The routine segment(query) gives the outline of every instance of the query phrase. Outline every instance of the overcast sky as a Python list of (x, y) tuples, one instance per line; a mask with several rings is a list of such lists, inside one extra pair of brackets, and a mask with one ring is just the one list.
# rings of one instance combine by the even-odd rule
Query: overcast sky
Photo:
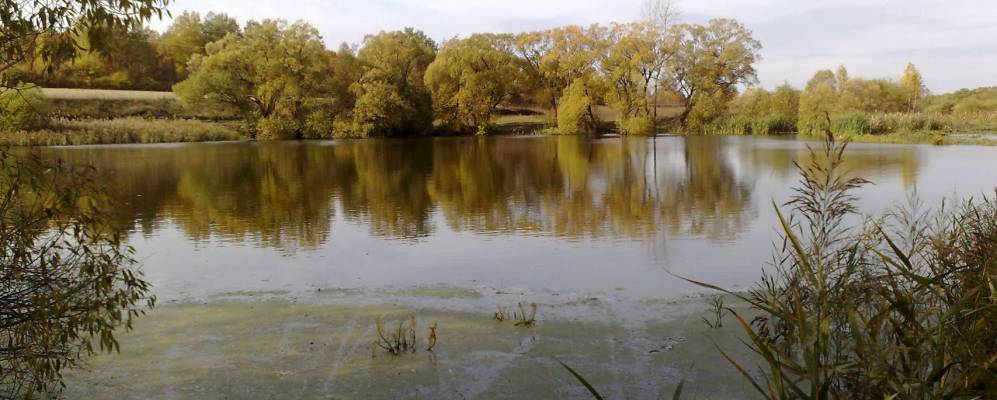
[[(927, 85), (933, 92), (944, 92), (966, 87), (997, 86), (997, 0), (675, 0), (685, 22), (703, 22), (716, 17), (735, 18), (747, 25), (763, 45), (762, 60), (757, 66), (762, 85), (769, 88), (786, 81), (800, 88), (816, 70), (844, 64), (852, 76), (898, 78), (907, 61), (915, 63), (921, 71)], [(169, 8), (177, 15), (183, 10), (222, 11), (237, 18), (242, 23), (250, 19), (280, 18), (290, 20), (305, 20), (318, 28), (331, 49), (343, 42), (359, 43), (365, 34), (411, 26), (422, 30), (438, 41), (458, 35), (463, 36), (476, 32), (516, 32), (549, 28), (562, 25), (619, 22), (636, 19), (640, 14), (640, 0), (211, 0), (174, 0)], [(162, 30), (170, 21), (154, 23), (154, 28)]]

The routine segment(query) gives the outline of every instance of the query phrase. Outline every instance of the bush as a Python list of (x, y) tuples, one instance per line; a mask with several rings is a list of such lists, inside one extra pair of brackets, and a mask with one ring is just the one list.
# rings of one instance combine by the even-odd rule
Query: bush
[(562, 134), (573, 134), (590, 133), (595, 129), (589, 116), (589, 110), (592, 102), (585, 89), (584, 83), (577, 81), (567, 88), (558, 106), (557, 119), (558, 131)]
[(33, 85), (20, 84), (15, 88), (0, 88), (0, 131), (16, 131), (38, 129), (45, 127), (48, 123), (51, 104), (38, 87)]
[(649, 116), (635, 116), (627, 117), (625, 116), (620, 118), (618, 125), (621, 133), (636, 135), (652, 135), (656, 133), (656, 125), (654, 120)]
[(313, 111), (306, 116), (302, 129), (302, 138), (307, 139), (315, 139), (332, 138), (334, 131), (334, 124), (333, 115), (324, 111)]
[(258, 131), (255, 138), (262, 140), (278, 140), (295, 139), (298, 135), (300, 125), (294, 120), (276, 115), (272, 115), (268, 117), (259, 119), (257, 125)]

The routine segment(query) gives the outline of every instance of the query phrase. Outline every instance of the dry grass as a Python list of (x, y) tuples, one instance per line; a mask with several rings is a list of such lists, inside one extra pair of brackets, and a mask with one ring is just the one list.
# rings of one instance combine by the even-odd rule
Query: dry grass
[(84, 89), (60, 88), (43, 88), (42, 91), (45, 96), (54, 99), (81, 100), (91, 99), (98, 100), (176, 100), (175, 93), (169, 92), (122, 90)]

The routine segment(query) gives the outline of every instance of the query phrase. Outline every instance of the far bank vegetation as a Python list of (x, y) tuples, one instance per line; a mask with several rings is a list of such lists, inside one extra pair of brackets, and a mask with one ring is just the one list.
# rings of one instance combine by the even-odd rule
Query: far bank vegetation
[[(10, 85), (0, 97), (5, 106), (0, 116), (0, 141), (15, 144), (68, 144), (249, 139), (307, 139), (510, 133), (588, 134), (610, 132), (633, 135), (673, 132), (734, 135), (817, 134), (829, 128), (842, 135), (981, 132), (997, 129), (997, 88), (984, 88), (931, 96), (917, 68), (909, 63), (898, 80), (850, 77), (845, 69), (818, 71), (802, 90), (785, 84), (770, 90), (759, 87), (755, 69), (762, 47), (746, 26), (735, 20), (718, 18), (702, 24), (680, 23), (669, 1), (648, 0), (641, 18), (633, 22), (559, 27), (547, 30), (509, 34), (480, 33), (437, 42), (414, 28), (370, 34), (359, 44), (328, 49), (316, 28), (304, 21), (262, 20), (240, 24), (226, 14), (183, 12), (163, 34), (144, 27), (121, 28), (94, 52), (82, 52), (70, 61), (46, 69), (30, 57), (2, 72), (4, 82), (35, 82)], [(31, 54), (42, 53), (46, 38), (38, 37)], [(71, 88), (37, 90), (36, 86)]]

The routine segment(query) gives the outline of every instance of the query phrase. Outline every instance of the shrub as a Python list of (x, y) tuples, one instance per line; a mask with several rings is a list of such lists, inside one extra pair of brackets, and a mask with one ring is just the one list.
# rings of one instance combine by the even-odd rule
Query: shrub
[(259, 119), (257, 125), (258, 131), (256, 135), (256, 139), (267, 140), (282, 140), (297, 138), (300, 126), (295, 120), (275, 115)]
[(642, 135), (652, 135), (656, 133), (656, 125), (653, 119), (649, 116), (635, 116), (631, 117), (622, 117), (619, 121), (618, 125), (621, 132), (625, 134)]
[(567, 88), (558, 106), (557, 119), (558, 131), (563, 134), (571, 134), (590, 133), (595, 129), (589, 116), (589, 110), (592, 102), (585, 89), (584, 83), (577, 81)]
[(302, 138), (309, 139), (315, 139), (332, 138), (334, 131), (334, 117), (329, 113), (321, 110), (309, 113), (306, 117), (302, 127)]
[(43, 128), (48, 124), (51, 105), (48, 99), (43, 95), (38, 87), (33, 85), (20, 84), (14, 88), (0, 88), (0, 131), (15, 131), (37, 129)]

